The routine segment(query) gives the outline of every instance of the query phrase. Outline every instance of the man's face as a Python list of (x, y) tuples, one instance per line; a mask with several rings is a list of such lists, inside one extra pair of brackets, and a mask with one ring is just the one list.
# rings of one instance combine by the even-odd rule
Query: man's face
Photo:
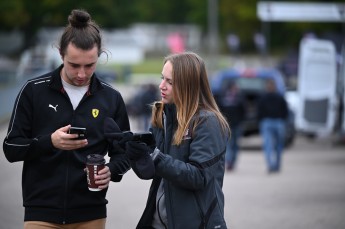
[(62, 58), (64, 66), (61, 72), (61, 77), (68, 83), (75, 86), (84, 86), (89, 85), (91, 76), (92, 76), (95, 70), (98, 59), (98, 49), (96, 45), (90, 50), (83, 50), (78, 48), (71, 43), (67, 47), (65, 56)]

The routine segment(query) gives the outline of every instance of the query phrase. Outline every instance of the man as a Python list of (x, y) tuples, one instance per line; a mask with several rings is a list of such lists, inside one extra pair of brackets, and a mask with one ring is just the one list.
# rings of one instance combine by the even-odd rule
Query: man
[(288, 116), (288, 106), (286, 101), (284, 97), (277, 90), (274, 80), (269, 79), (266, 84), (266, 88), (267, 92), (261, 97), (258, 103), (258, 116), (260, 123), (260, 131), (263, 138), (263, 147), (268, 168), (269, 173), (279, 172), (281, 165), (281, 158), (282, 152), (284, 148), (285, 128), (286, 120)]
[(238, 87), (235, 82), (231, 82), (227, 87), (219, 103), (220, 109), (228, 121), (231, 129), (231, 137), (227, 145), (226, 156), (226, 170), (230, 171), (234, 170), (236, 165), (238, 155), (239, 147), (239, 141), (242, 135), (242, 123), (245, 117), (245, 107), (243, 95)]
[[(17, 97), (9, 125), (8, 132), (3, 144), (3, 149), (6, 157), (10, 162), (23, 161), (23, 171), (22, 178), (23, 204), (25, 208), (24, 229), (51, 228), (81, 228), (100, 229), (105, 228), (106, 218), (106, 194), (110, 181), (120, 181), (123, 175), (129, 168), (129, 162), (123, 151), (117, 151), (118, 147), (104, 137), (104, 120), (108, 117), (112, 118), (122, 130), (130, 130), (128, 117), (124, 102), (121, 94), (110, 86), (100, 81), (95, 74), (96, 65), (99, 57), (102, 52), (100, 29), (87, 12), (82, 10), (73, 10), (68, 18), (69, 22), (60, 38), (59, 49), (63, 64), (54, 71), (28, 81), (23, 87)], [(88, 190), (86, 173), (84, 169), (87, 156), (91, 154), (107, 155), (111, 158), (106, 166), (95, 175), (96, 183), (101, 191), (93, 192)], [(77, 135), (68, 133), (71, 126), (82, 127), (86, 128), (87, 139), (76, 140)]]

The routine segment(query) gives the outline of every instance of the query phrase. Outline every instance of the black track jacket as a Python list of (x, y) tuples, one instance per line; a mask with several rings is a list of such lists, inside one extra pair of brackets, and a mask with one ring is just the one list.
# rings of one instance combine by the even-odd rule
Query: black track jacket
[[(61, 224), (76, 223), (106, 217), (106, 207), (107, 201), (105, 197), (107, 190), (96, 192), (89, 191), (84, 170), (87, 155), (95, 154), (109, 155), (110, 159), (107, 165), (110, 169), (112, 176), (112, 181), (120, 181), (124, 173), (130, 168), (128, 160), (125, 155), (115, 151), (108, 143), (104, 137), (104, 117), (112, 117), (122, 130), (130, 130), (126, 108), (121, 94), (109, 85), (99, 81), (95, 75), (92, 76), (89, 89), (80, 102), (79, 106), (74, 111), (69, 98), (62, 85), (60, 74), (61, 66), (52, 72), (27, 81), (20, 91), (16, 99), (6, 138), (3, 143), (3, 149), (6, 157), (10, 162), (23, 161), (22, 181), (23, 203), (25, 210), (25, 221), (37, 220)], [(88, 143), (86, 147), (72, 151), (59, 150), (53, 147), (50, 135), (56, 130), (69, 124), (80, 127), (86, 127)]]

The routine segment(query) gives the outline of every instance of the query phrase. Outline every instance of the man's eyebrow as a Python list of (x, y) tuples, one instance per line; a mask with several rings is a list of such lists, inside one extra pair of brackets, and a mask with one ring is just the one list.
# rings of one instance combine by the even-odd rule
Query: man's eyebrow
[[(82, 64), (72, 63), (74, 62), (67, 61), (69, 64), (74, 65), (80, 66)], [(98, 62), (94, 62), (86, 64), (83, 66), (93, 65), (97, 63)]]

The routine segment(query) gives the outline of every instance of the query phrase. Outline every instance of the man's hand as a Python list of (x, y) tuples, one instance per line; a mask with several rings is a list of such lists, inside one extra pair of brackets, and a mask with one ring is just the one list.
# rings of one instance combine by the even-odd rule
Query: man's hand
[(79, 134), (68, 134), (68, 131), (71, 126), (72, 125), (67, 125), (55, 131), (51, 136), (51, 140), (54, 147), (58, 149), (65, 150), (73, 150), (81, 148), (86, 146), (88, 143), (87, 139), (77, 140), (74, 139), (79, 136), (77, 135)]
[(111, 173), (108, 166), (106, 166), (101, 170), (99, 171), (97, 175), (95, 175), (95, 184), (99, 185), (98, 188), (100, 189), (104, 189), (108, 187), (111, 179)]

